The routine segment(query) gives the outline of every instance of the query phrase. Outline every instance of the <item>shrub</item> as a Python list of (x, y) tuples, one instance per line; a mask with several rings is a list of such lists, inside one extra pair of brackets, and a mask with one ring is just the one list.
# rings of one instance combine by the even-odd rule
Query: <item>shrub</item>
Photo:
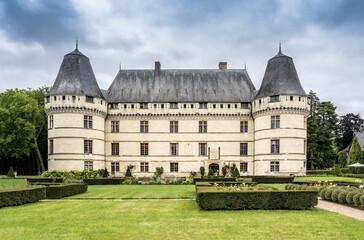
[(236, 178), (240, 177), (240, 175), (239, 171), (237, 167), (236, 166), (233, 172), (232, 176)]
[(357, 194), (357, 191), (349, 191), (347, 195), (346, 196), (346, 202), (350, 205), (354, 205), (353, 196)]
[[(196, 201), (199, 207), (204, 210), (228, 210), (251, 209), (309, 209), (313, 207), (317, 204), (317, 191), (274, 191), (270, 190), (256, 191), (238, 191), (234, 192), (214, 191), (201, 191), (197, 190), (197, 194)], [(198, 189), (202, 187), (197, 187)]]
[(107, 178), (109, 175), (107, 168), (105, 168), (103, 172), (103, 176), (102, 174), (103, 178)]
[(33, 188), (15, 189), (10, 190), (0, 191), (0, 208), (3, 207), (20, 205), (28, 203), (32, 203), (46, 198), (46, 191), (45, 187), (37, 187)]
[(222, 168), (222, 175), (225, 177), (227, 173), (227, 168), (228, 168), (225, 164)]
[(208, 174), (209, 177), (213, 177), (214, 175), (214, 174), (213, 170), (210, 166)]
[(329, 188), (324, 188), (326, 189), (322, 189), (320, 193), (320, 197), (323, 199), (325, 199), (325, 194), (328, 189)]
[(332, 174), (337, 176), (341, 174), (342, 173), (340, 167), (339, 163), (338, 165), (337, 163), (333, 172), (334, 173)]
[(157, 179), (156, 182), (157, 185), (161, 185), (162, 183), (163, 182), (159, 179)]
[(192, 171), (190, 173), (190, 178), (194, 178), (197, 174), (196, 172)]
[(200, 167), (200, 172), (202, 178), (205, 174), (205, 169), (202, 165), (202, 167)]
[(292, 183), (294, 179), (294, 177), (292, 176), (251, 176), (253, 182), (262, 183)]
[(84, 180), (83, 178), (83, 182), (89, 185), (115, 185), (122, 184), (124, 180), (124, 178), (93, 178), (89, 179), (85, 178)]
[(27, 178), (27, 180), (30, 184), (39, 183), (63, 183), (64, 181), (64, 179), (62, 178), (44, 178), (40, 177), (42, 178)]
[(82, 193), (87, 191), (88, 185), (86, 184), (83, 183), (79, 184), (73, 184), (61, 185), (57, 185), (47, 186), (46, 189), (46, 198), (53, 199), (58, 199), (64, 197), (71, 196), (77, 194)]
[(324, 195), (324, 199), (326, 200), (330, 200), (331, 202), (332, 198), (332, 194), (334, 190), (335, 189), (331, 188), (327, 190)]
[(364, 205), (364, 194), (360, 196), (360, 201), (361, 205)]
[(156, 177), (161, 177), (164, 172), (164, 171), (163, 167), (156, 167), (156, 172), (155, 170), (154, 174)]
[(11, 166), (8, 172), (7, 176), (11, 178), (15, 178), (15, 174), (12, 167)]
[(331, 200), (335, 202), (338, 202), (338, 197), (340, 193), (344, 191), (343, 189), (334, 189), (331, 195)]
[(357, 193), (355, 196), (354, 194), (353, 201), (355, 206), (360, 206), (361, 205), (360, 200), (360, 198), (363, 194), (364, 196), (364, 193), (361, 192)]
[(130, 179), (125, 179), (127, 180), (123, 181), (123, 184), (126, 185), (130, 185), (132, 182), (132, 180)]
[(346, 196), (348, 193), (348, 191), (341, 191), (343, 192), (339, 193), (338, 197), (338, 201), (340, 204), (344, 204), (348, 203), (346, 201)]
[(131, 171), (130, 166), (128, 166), (126, 172), (125, 177), (132, 177), (132, 175)]
[(333, 174), (333, 170), (307, 170), (306, 173), (308, 175), (331, 175)]
[(155, 185), (157, 183), (155, 181), (151, 180), (149, 180), (148, 183), (150, 185)]

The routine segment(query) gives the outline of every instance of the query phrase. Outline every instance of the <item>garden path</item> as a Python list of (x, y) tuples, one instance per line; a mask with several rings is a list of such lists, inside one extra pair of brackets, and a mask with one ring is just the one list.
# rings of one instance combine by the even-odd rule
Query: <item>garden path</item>
[(347, 206), (329, 201), (323, 200), (320, 197), (318, 200), (318, 205), (315, 207), (322, 209), (334, 212), (347, 216), (363, 221), (364, 221), (364, 212), (363, 210)]

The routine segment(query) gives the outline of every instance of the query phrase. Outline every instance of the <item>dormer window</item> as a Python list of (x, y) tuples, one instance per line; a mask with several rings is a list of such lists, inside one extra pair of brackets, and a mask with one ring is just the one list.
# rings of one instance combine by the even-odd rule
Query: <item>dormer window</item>
[(116, 103), (112, 104), (110, 104), (110, 108), (113, 109), (118, 109), (118, 104)]
[(199, 108), (202, 109), (207, 109), (207, 103), (199, 103)]
[(76, 100), (76, 96), (72, 96), (72, 100), (75, 101)]
[(280, 100), (279, 99), (279, 95), (275, 95), (270, 97), (270, 102), (279, 102)]
[(148, 107), (148, 103), (140, 103), (140, 109), (147, 109)]
[(178, 109), (178, 103), (170, 103), (170, 109)]
[(54, 101), (58, 100), (57, 99), (56, 95), (55, 97), (54, 95)]
[(86, 96), (86, 102), (94, 102), (94, 97), (88, 96)]
[(290, 101), (293, 101), (293, 96), (290, 96)]
[(62, 100), (66, 100), (66, 96), (62, 96)]
[(249, 109), (249, 103), (241, 103), (241, 108), (244, 109)]

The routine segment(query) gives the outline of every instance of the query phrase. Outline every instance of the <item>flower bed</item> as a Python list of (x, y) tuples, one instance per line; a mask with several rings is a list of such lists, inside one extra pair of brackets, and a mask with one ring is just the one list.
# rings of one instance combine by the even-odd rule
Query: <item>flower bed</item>
[(12, 189), (4, 190), (0, 191), (0, 208), (3, 207), (20, 205), (28, 203), (36, 202), (46, 197), (46, 191), (45, 187), (34, 187), (34, 188)]

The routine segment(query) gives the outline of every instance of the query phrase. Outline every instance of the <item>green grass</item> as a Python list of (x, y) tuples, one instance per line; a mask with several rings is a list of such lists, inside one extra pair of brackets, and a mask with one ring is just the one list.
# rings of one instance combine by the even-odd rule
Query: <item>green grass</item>
[(5, 189), (9, 189), (22, 188), (26, 186), (27, 184), (27, 180), (25, 179), (0, 179), (0, 190)]
[(278, 210), (272, 211), (257, 210), (237, 211), (200, 211), (193, 200), (177, 201), (149, 201), (145, 200), (137, 201), (85, 201), (72, 201), (42, 202), (15, 207), (0, 208), (0, 230), (2, 239), (24, 239), (28, 240), (39, 239), (144, 239), (152, 240), (161, 239), (273, 239), (361, 239), (364, 234), (364, 222), (323, 210), (299, 211)]
[(134, 198), (140, 199), (144, 198), (161, 198), (159, 199), (168, 198), (195, 198), (195, 185), (90, 185), (87, 192), (69, 197), (70, 198)]
[[(322, 181), (322, 182), (327, 180), (327, 181), (331, 180), (341, 182), (355, 183), (356, 178), (340, 177), (332, 176), (328, 176), (326, 177), (295, 177), (294, 181)], [(364, 183), (364, 179), (358, 179), (361, 180), (363, 184)]]

